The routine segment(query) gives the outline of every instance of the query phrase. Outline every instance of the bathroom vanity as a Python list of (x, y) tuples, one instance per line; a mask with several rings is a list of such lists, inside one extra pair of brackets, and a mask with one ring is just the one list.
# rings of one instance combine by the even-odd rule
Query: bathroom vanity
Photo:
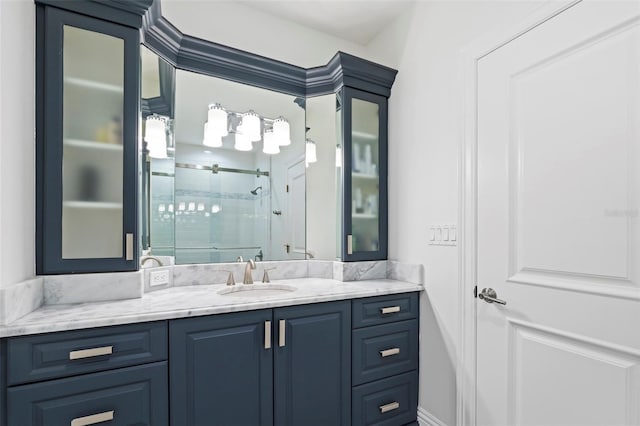
[[(282, 282), (297, 289), (289, 294), (266, 297), (223, 295), (226, 285), (182, 287), (151, 293), (140, 299), (92, 304), (46, 306), (0, 330), (3, 378), (2, 391), (6, 398), (6, 425), (88, 425), (111, 421), (116, 424), (176, 425), (402, 425), (415, 423), (417, 412), (419, 285), (389, 280), (347, 282), (309, 278)], [(268, 289), (271, 284), (253, 284), (259, 288)]]

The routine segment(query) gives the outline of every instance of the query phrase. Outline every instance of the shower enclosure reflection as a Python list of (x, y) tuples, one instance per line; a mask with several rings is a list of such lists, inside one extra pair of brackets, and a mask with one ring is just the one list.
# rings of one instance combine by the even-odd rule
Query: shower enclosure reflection
[[(306, 259), (305, 200), (305, 118), (304, 103), (295, 97), (178, 69), (175, 73), (175, 116), (165, 124), (174, 146), (167, 151), (167, 158), (158, 158), (151, 154), (148, 164), (149, 248), (154, 255), (172, 255), (178, 264), (224, 262), (233, 262), (239, 258), (261, 260)], [(145, 135), (146, 147), (150, 144)]]

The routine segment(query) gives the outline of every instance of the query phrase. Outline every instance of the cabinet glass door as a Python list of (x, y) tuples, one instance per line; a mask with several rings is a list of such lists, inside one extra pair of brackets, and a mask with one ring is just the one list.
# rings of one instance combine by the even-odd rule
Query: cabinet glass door
[[(346, 171), (345, 178), (345, 221), (346, 239), (343, 260), (367, 260), (386, 259), (386, 123), (387, 119), (386, 98), (346, 87), (344, 93), (345, 167)], [(346, 206), (351, 206), (347, 211)]]
[(37, 47), (38, 93), (37, 137), (38, 243), (37, 270), (38, 274), (132, 270), (137, 269), (137, 251), (134, 246), (137, 225), (136, 188), (137, 126), (139, 98), (139, 68), (138, 33), (135, 29), (54, 8), (37, 6), (38, 43)]
[(62, 195), (63, 199), (62, 220), (62, 259), (122, 257), (123, 253), (123, 141), (122, 128), (124, 92), (124, 39), (67, 25), (63, 25), (63, 124)]

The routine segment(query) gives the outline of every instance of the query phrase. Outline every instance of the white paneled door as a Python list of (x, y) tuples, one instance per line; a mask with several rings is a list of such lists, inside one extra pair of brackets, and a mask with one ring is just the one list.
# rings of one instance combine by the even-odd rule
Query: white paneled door
[(576, 4), (478, 60), (478, 99), (477, 268), (478, 292), (491, 287), (506, 306), (477, 299), (477, 425), (640, 425), (640, 1), (584, 1)]

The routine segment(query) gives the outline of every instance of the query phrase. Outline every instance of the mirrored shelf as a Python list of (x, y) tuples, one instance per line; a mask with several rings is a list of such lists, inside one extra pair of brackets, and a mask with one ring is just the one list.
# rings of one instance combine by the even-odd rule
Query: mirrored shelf
[(64, 145), (70, 147), (80, 148), (87, 149), (108, 151), (121, 153), (123, 149), (122, 144), (109, 143), (96, 141), (92, 141), (77, 139), (64, 139)]
[(64, 201), (62, 206), (66, 208), (83, 209), (90, 209), (111, 210), (115, 210), (122, 209), (123, 206), (122, 203), (110, 202), (86, 201)]
[(80, 87), (86, 89), (98, 90), (99, 91), (117, 94), (123, 94), (124, 90), (122, 85), (115, 85), (92, 80), (69, 76), (64, 78), (64, 83), (70, 85)]

